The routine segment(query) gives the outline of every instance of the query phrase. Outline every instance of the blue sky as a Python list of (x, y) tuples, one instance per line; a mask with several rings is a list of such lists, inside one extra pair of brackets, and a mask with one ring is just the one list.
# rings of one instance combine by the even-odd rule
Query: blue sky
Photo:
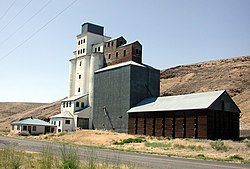
[[(72, 57), (72, 53), (76, 47), (76, 35), (80, 33), (81, 24), (85, 22), (90, 22), (101, 25), (105, 27), (105, 35), (115, 37), (122, 35), (129, 41), (139, 40), (143, 46), (143, 62), (159, 69), (164, 69), (178, 65), (194, 63), (204, 61), (234, 57), (245, 55), (250, 55), (250, 0), (244, 0), (132, 0), (121, 1), (113, 0), (78, 0), (69, 8), (62, 13), (46, 26), (42, 30), (41, 28), (71, 3), (74, 0), (45, 0), (41, 1), (37, 0), (0, 0), (0, 101), (13, 101), (52, 102), (67, 96), (68, 86), (68, 60)], [(42, 11), (35, 15), (47, 2), (48, 4)], [(33, 34), (36, 34), (25, 43), (22, 43)], [(39, 33), (34, 33), (40, 29)], [(13, 2), (13, 6), (9, 8)], [(29, 19), (34, 15), (33, 19)]]

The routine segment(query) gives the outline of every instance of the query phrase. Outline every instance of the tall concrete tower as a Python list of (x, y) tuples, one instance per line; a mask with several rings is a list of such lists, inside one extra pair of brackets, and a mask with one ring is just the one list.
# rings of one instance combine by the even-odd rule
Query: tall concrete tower
[[(72, 118), (71, 128), (67, 130), (74, 130), (77, 128), (81, 128), (85, 129), (92, 128), (93, 113), (92, 112), (93, 103), (94, 73), (97, 70), (103, 67), (104, 61), (103, 50), (104, 52), (104, 42), (109, 40), (110, 38), (103, 35), (104, 28), (101, 26), (89, 23), (83, 23), (81, 30), (81, 34), (77, 35), (76, 47), (76, 51), (73, 52), (73, 58), (69, 60), (69, 84), (68, 97), (62, 101), (61, 106), (61, 113), (56, 117), (67, 116), (67, 118)], [(61, 129), (62, 131), (67, 129)], [(62, 126), (67, 126), (66, 124)], [(60, 126), (57, 127), (60, 129)]]

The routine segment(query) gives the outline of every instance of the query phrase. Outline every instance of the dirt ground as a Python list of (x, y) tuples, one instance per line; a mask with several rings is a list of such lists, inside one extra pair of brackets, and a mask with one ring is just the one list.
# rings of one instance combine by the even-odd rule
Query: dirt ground
[[(159, 154), (173, 156), (193, 158), (207, 159), (227, 161), (235, 161), (242, 162), (243, 159), (245, 163), (250, 163), (250, 140), (246, 139), (239, 141), (234, 141), (228, 140), (218, 141), (195, 139), (175, 139), (158, 137), (140, 136), (136, 135), (136, 136), (123, 133), (118, 133), (111, 131), (89, 130), (81, 130), (76, 132), (66, 133), (51, 134), (36, 136), (29, 136), (29, 138), (33, 139), (50, 141), (55, 142), (59, 142), (70, 143), (78, 145), (91, 146), (102, 148), (115, 149), (138, 152), (154, 154)], [(113, 143), (120, 143), (124, 140), (130, 138), (135, 139), (139, 138), (145, 141), (141, 143), (126, 143), (122, 145)], [(211, 147), (211, 143), (217, 143), (219, 147), (225, 149), (217, 150)]]

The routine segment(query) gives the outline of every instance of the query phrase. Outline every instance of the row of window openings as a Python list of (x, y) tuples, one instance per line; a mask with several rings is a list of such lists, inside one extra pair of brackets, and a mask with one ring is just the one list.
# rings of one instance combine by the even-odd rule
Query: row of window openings
[[(114, 45), (113, 42), (114, 41), (106, 43), (106, 47), (109, 47)], [(124, 43), (121, 41), (120, 40), (119, 45), (122, 45)], [(117, 42), (118, 44), (118, 41)]]
[(100, 47), (96, 48), (95, 47), (95, 52), (98, 52), (96, 51), (100, 52)]
[[(36, 126), (32, 126), (32, 131), (36, 131)], [(26, 131), (27, 131), (27, 126), (23, 126), (23, 130)], [(20, 125), (17, 125), (17, 130), (20, 130)], [(12, 130), (14, 130), (14, 124), (12, 127)]]
[[(71, 107), (71, 102), (63, 102), (63, 106), (64, 108), (67, 107)], [(80, 107), (80, 103), (81, 103), (81, 108), (84, 108), (84, 102), (80, 102), (76, 102), (76, 107)]]
[(84, 53), (85, 53), (85, 48), (78, 50), (78, 55)]
[[(123, 51), (123, 56), (126, 56), (126, 50)], [(120, 53), (116, 52), (116, 58), (118, 58), (119, 54)], [(110, 55), (109, 53), (108, 58), (111, 59), (111, 54)]]
[(84, 43), (85, 43), (85, 39), (82, 39), (78, 41), (78, 45), (80, 45)]
[[(70, 124), (70, 120), (65, 120), (65, 124)], [(51, 125), (52, 124), (56, 125), (56, 121), (51, 121)], [(61, 124), (61, 121), (58, 121), (58, 125), (60, 128)]]

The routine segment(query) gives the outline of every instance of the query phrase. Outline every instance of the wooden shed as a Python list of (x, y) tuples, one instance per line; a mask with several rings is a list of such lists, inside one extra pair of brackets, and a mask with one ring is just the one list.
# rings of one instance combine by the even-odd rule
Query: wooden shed
[(128, 111), (128, 134), (134, 134), (169, 137), (176, 138), (192, 138), (215, 139), (231, 139), (235, 140), (239, 139), (239, 122), (240, 110), (225, 90), (221, 91), (209, 92), (183, 95), (143, 99), (139, 104)]

